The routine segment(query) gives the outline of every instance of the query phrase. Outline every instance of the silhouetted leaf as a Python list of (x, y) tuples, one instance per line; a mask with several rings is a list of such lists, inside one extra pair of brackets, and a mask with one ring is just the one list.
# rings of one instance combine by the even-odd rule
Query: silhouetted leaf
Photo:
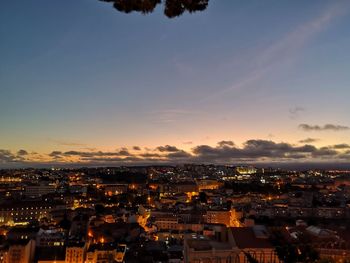
[(121, 12), (130, 13), (134, 11), (139, 12), (145, 14), (153, 12), (155, 8), (158, 4), (164, 4), (164, 13), (167, 17), (172, 18), (182, 15), (186, 11), (192, 13), (198, 11), (202, 11), (206, 9), (210, 0), (148, 0), (98, 0), (100, 1), (112, 3), (115, 9)]

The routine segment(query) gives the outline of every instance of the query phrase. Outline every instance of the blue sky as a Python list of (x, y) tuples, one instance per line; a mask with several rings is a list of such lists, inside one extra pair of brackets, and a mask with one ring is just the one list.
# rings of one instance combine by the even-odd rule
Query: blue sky
[(14, 153), (20, 149), (41, 154), (43, 160), (47, 161), (46, 155), (53, 151), (86, 150), (109, 151), (135, 145), (150, 148), (170, 144), (190, 152), (197, 145), (213, 145), (222, 140), (232, 140), (240, 148), (249, 139), (271, 140), (277, 143), (286, 142), (293, 145), (306, 138), (315, 138), (315, 146), (320, 147), (349, 142), (349, 129), (307, 130), (300, 129), (299, 124), (350, 126), (349, 112), (350, 54), (350, 4), (346, 1), (210, 1), (206, 11), (171, 19), (165, 18), (160, 7), (148, 15), (118, 13), (110, 4), (95, 0), (27, 1), (2, 0), (0, 4), (0, 139), (0, 148)]

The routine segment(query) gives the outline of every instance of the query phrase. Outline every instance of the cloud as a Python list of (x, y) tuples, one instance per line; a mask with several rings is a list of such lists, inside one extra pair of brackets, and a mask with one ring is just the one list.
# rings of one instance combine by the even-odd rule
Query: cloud
[(312, 154), (313, 157), (330, 157), (335, 156), (339, 153), (338, 152), (328, 147), (323, 147), (314, 152)]
[(291, 119), (298, 119), (300, 116), (305, 110), (305, 108), (301, 107), (295, 107), (290, 109), (289, 110), (289, 114)]
[[(192, 163), (206, 163), (221, 164), (265, 162), (288, 162), (295, 161), (300, 162), (329, 160), (338, 161), (349, 157), (347, 153), (339, 150), (350, 148), (348, 144), (339, 144), (331, 146), (317, 148), (316, 146), (307, 143), (302, 145), (295, 145), (284, 142), (275, 142), (271, 140), (255, 139), (245, 141), (241, 147), (236, 145), (230, 140), (223, 140), (218, 142), (216, 146), (206, 145), (199, 145), (194, 147), (189, 151), (184, 150), (172, 145), (159, 146), (153, 150), (149, 149), (137, 151), (132, 154), (126, 148), (113, 152), (96, 151), (92, 152), (76, 151), (66, 151), (68, 152), (55, 151), (49, 154), (53, 159), (65, 158), (65, 160), (74, 157), (76, 162), (102, 165), (110, 163), (115, 165), (130, 164), (137, 164), (141, 165), (154, 164), (169, 164)], [(302, 141), (311, 142), (316, 139), (308, 138)]]
[(304, 131), (345, 131), (350, 129), (350, 127), (341, 125), (328, 124), (322, 125), (324, 126), (314, 125), (304, 124), (300, 124), (299, 127), (299, 129), (301, 129)]
[(339, 159), (343, 159), (349, 161), (350, 161), (350, 150), (347, 151), (343, 153), (338, 156)]
[(8, 150), (2, 149), (0, 149), (0, 163), (4, 164), (5, 163), (16, 163), (23, 162), (25, 161), (25, 157), (29, 155), (27, 151), (22, 149), (20, 150), (15, 154)]
[(174, 146), (166, 145), (164, 146), (160, 146), (156, 148), (158, 151), (163, 152), (177, 152), (181, 150)]
[(185, 141), (187, 142), (183, 142), (183, 144), (188, 145), (190, 145), (194, 143), (191, 141)]
[(24, 156), (28, 155), (28, 152), (25, 150), (22, 149), (18, 151), (17, 154), (19, 156)]
[(87, 145), (79, 142), (69, 141), (63, 140), (59, 140), (49, 139), (49, 141), (50, 141), (57, 145), (64, 146), (80, 146), (78, 147), (82, 146), (86, 146)]
[(181, 109), (166, 109), (162, 110), (149, 112), (149, 116), (152, 120), (152, 122), (160, 124), (166, 124), (175, 123), (185, 119), (187, 119), (197, 113), (193, 111)]
[(180, 74), (186, 75), (192, 77), (196, 71), (196, 68), (189, 64), (185, 62), (181, 61), (180, 60), (179, 58), (175, 57), (172, 61), (175, 68)]
[(344, 144), (346, 143), (342, 144), (337, 144), (332, 146), (333, 149), (346, 149), (350, 148), (350, 145), (348, 144)]
[(160, 158), (163, 156), (157, 153), (143, 153), (139, 155), (144, 158)]
[(319, 139), (315, 138), (307, 138), (305, 139), (299, 140), (299, 143), (307, 143), (305, 144), (313, 143), (319, 141)]
[[(337, 163), (350, 160), (350, 145), (345, 143), (332, 145), (324, 147), (319, 147), (306, 143), (301, 145), (297, 145), (285, 142), (276, 142), (271, 140), (257, 139), (246, 140), (241, 146), (236, 145), (230, 140), (224, 140), (220, 141), (214, 146), (205, 144), (195, 146), (190, 150), (184, 150), (172, 145), (168, 145), (160, 146), (154, 149), (142, 149), (130, 152), (128, 148), (121, 148), (115, 151), (62, 151), (56, 150), (46, 154), (29, 154), (24, 149), (14, 153), (8, 150), (0, 150), (0, 160), (1, 166), (11, 165), (19, 166), (45, 166), (60, 165), (73, 166), (98, 165), (102, 166), (107, 165), (141, 165), (164, 164), (202, 163), (215, 164), (260, 163), (290, 163), (309, 162), (313, 163), (332, 162)], [(311, 137), (301, 141), (310, 142), (315, 141)]]
[(76, 156), (86, 158), (97, 157), (116, 156), (114, 157), (121, 156), (131, 156), (131, 154), (127, 149), (123, 148), (122, 150), (114, 152), (93, 151), (88, 152), (80, 151), (67, 151), (63, 153), (63, 155), (68, 156)]
[(60, 151), (53, 151), (49, 154), (47, 155), (50, 157), (51, 157), (56, 160), (61, 159), (63, 158), (62, 154), (64, 154)]
[(181, 150), (179, 151), (170, 153), (165, 157), (168, 158), (169, 160), (176, 159), (185, 159), (187, 160), (193, 156), (189, 153), (183, 150)]
[(231, 146), (226, 145), (213, 147), (208, 145), (200, 145), (192, 149), (196, 160), (205, 162), (224, 163), (231, 163), (237, 161), (251, 160), (260, 161), (276, 160), (303, 159), (309, 159), (313, 157), (318, 157), (326, 155), (331, 155), (334, 153), (329, 150), (316, 148), (315, 146), (306, 144), (302, 146), (295, 146), (291, 144), (282, 142), (278, 143), (266, 140), (248, 140), (243, 145), (243, 147)]
[(204, 98), (202, 102), (206, 102), (209, 100), (221, 97), (233, 91), (238, 91), (250, 87), (261, 86), (261, 79), (276, 72), (276, 68), (281, 66), (281, 64), (286, 64), (295, 59), (309, 41), (328, 26), (334, 18), (338, 17), (344, 13), (349, 8), (345, 2), (342, 4), (336, 3), (327, 8), (319, 15), (308, 21), (301, 24), (293, 30), (289, 32), (283, 37), (280, 38), (275, 42), (257, 54), (251, 62), (252, 69), (240, 79), (239, 79), (226, 89), (222, 89), (215, 92)]
[(106, 163), (135, 163), (141, 161), (142, 159), (132, 156), (130, 156), (125, 158), (115, 157), (84, 157), (80, 160), (87, 162), (85, 161), (95, 163), (93, 162), (101, 163), (99, 162)]
[(3, 163), (16, 162), (17, 160), (16, 155), (14, 155), (11, 151), (2, 149), (0, 149), (0, 162)]
[(51, 156), (56, 156), (64, 154), (60, 151), (53, 151), (48, 155)]
[(221, 141), (217, 143), (220, 147), (229, 146), (234, 146), (235, 145), (233, 141), (228, 141), (222, 140), (224, 141)]
[(122, 156), (131, 156), (131, 154), (128, 150), (124, 148), (125, 149), (123, 149), (118, 152), (117, 151), (117, 155)]
[(133, 146), (133, 150), (138, 151), (140, 151), (142, 149), (138, 146)]

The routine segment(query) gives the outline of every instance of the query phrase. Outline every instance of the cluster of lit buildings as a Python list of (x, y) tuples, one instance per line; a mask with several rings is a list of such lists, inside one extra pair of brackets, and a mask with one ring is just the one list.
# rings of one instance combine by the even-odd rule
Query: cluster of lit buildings
[[(304, 172), (286, 171), (270, 168), (264, 169), (245, 166), (184, 165), (180, 166), (95, 168), (67, 169), (40, 169), (0, 170), (0, 263), (96, 263), (119, 262), (167, 262), (174, 263), (203, 262), (258, 262), (271, 263), (284, 262), (295, 253), (295, 257), (300, 263), (311, 257), (303, 247), (308, 246), (312, 250), (315, 262), (320, 259), (336, 262), (348, 262), (350, 258), (350, 175), (341, 171), (308, 171)], [(292, 249), (288, 252), (283, 251), (287, 247)]]

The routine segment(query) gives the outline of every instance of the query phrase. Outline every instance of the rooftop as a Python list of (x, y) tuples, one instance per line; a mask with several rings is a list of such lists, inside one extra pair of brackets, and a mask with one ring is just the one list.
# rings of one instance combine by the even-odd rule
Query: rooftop
[(208, 237), (200, 235), (193, 234), (188, 237), (187, 242), (188, 246), (193, 249), (197, 251), (202, 251), (215, 249), (218, 250), (227, 250), (232, 248), (232, 247), (229, 243), (225, 242), (221, 242), (209, 239)]
[(238, 248), (270, 248), (274, 247), (272, 245), (267, 238), (266, 235), (262, 235), (261, 229), (257, 228), (256, 228), (254, 232), (254, 227), (233, 227), (232, 229), (231, 227), (232, 234)]

